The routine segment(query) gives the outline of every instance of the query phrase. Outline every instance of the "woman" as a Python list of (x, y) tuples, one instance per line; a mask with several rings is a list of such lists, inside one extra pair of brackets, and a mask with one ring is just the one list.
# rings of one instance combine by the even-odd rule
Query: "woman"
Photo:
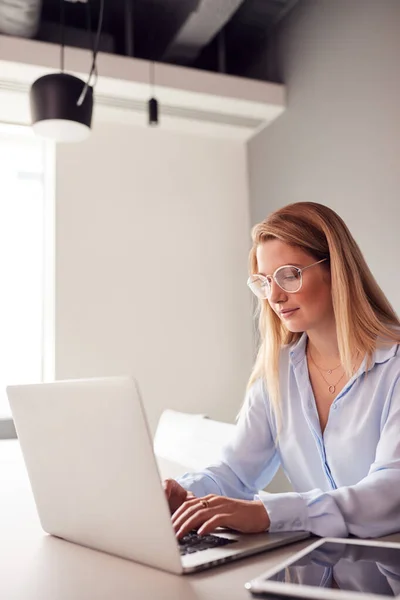
[[(201, 472), (185, 475), (177, 481), (167, 480), (164, 487), (173, 513), (173, 523), (178, 539), (194, 528), (202, 535), (222, 526), (245, 532), (307, 530), (319, 536), (345, 536), (374, 537), (400, 531), (400, 321), (372, 275), (356, 243), (341, 218), (331, 209), (317, 203), (296, 203), (276, 211), (252, 230), (253, 246), (250, 253), (251, 274), (248, 284), (260, 301), (259, 323), (261, 344), (232, 442), (225, 448), (220, 463)], [(271, 494), (261, 491), (273, 478), (281, 464), (295, 491), (290, 493)]]

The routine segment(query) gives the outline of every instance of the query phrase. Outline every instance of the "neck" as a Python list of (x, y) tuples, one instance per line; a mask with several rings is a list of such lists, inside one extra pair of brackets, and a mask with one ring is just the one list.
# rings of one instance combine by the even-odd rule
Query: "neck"
[(340, 360), (340, 357), (335, 322), (328, 328), (324, 327), (323, 331), (311, 330), (313, 331), (307, 331), (308, 339), (308, 346), (311, 352), (312, 356), (323, 361)]

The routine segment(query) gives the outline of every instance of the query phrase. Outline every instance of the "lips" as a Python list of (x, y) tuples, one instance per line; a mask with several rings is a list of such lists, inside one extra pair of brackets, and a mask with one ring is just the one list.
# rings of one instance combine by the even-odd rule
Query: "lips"
[(299, 309), (297, 308), (293, 308), (295, 309), (285, 309), (281, 310), (279, 314), (282, 316), (286, 316), (292, 314)]

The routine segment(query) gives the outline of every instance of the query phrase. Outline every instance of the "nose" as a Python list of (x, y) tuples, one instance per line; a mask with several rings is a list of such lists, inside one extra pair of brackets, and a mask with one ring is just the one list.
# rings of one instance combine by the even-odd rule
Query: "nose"
[(287, 300), (287, 295), (285, 291), (280, 288), (273, 278), (270, 282), (271, 291), (269, 299), (270, 304), (276, 304), (281, 303)]

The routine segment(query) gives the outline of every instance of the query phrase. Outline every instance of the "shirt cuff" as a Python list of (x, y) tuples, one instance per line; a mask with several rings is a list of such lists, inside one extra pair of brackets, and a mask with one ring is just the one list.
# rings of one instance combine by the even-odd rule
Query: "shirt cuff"
[(308, 515), (307, 504), (300, 494), (294, 492), (273, 494), (265, 492), (261, 492), (253, 498), (262, 501), (270, 519), (270, 532), (293, 531), (298, 531), (309, 530), (308, 521)]
[(199, 473), (187, 473), (182, 476), (176, 478), (176, 480), (182, 487), (188, 491), (192, 492), (196, 497), (201, 497), (206, 495), (211, 494), (221, 495), (221, 491), (215, 481), (210, 476)]

